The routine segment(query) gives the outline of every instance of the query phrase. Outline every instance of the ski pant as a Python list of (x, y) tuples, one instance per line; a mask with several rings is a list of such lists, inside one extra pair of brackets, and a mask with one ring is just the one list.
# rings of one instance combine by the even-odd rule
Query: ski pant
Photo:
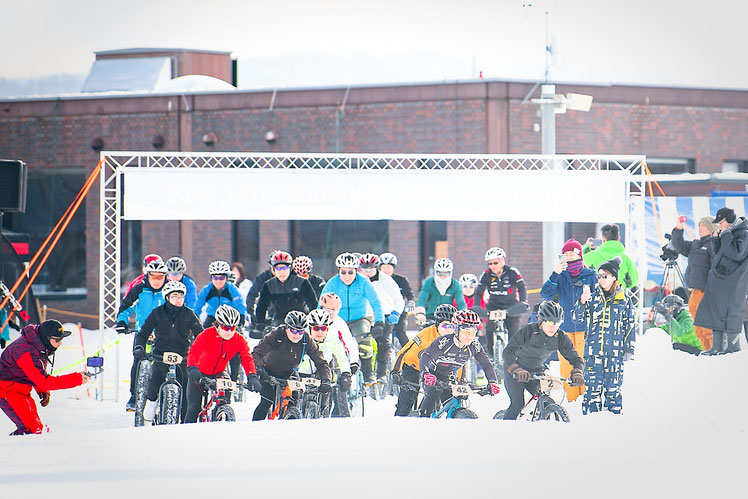
[[(585, 332), (566, 332), (574, 347), (581, 357), (584, 355), (584, 341)], [(564, 383), (564, 387), (568, 401), (571, 402), (575, 400), (585, 392), (585, 386), (572, 386), (565, 382)], [(559, 352), (558, 356), (560, 363), (560, 374), (562, 378), (568, 378), (570, 375), (573, 368), (567, 359)]]
[(11, 420), (18, 428), (10, 435), (37, 434), (42, 433), (43, 426), (38, 415), (36, 404), (30, 394), (26, 394), (11, 390), (6, 390), (0, 387), (0, 408)]
[(538, 393), (539, 387), (539, 380), (532, 380), (525, 383), (521, 383), (516, 380), (513, 375), (504, 370), (504, 383), (506, 391), (510, 399), (510, 407), (505, 411), (504, 420), (516, 420), (525, 404), (524, 393), (526, 389), (533, 396)]
[(387, 376), (389, 368), (388, 364), (391, 347), (392, 328), (393, 326), (389, 324), (385, 324), (383, 334), (373, 337), (377, 344), (376, 365), (376, 373), (378, 379)]
[[(151, 369), (151, 374), (147, 389), (147, 399), (155, 402), (158, 398), (160, 389), (166, 378), (170, 367), (162, 362), (153, 362)], [(176, 367), (176, 380), (180, 385), (182, 393), (182, 406), (180, 412), (183, 421), (186, 416), (187, 408), (187, 399), (185, 395), (186, 379), (186, 360), (181, 364)]]
[[(703, 351), (709, 350), (712, 346), (712, 332), (710, 329), (698, 326), (694, 326), (694, 332), (701, 342)], [(692, 317), (695, 317), (700, 303), (704, 295), (704, 290), (692, 289), (688, 302), (688, 307)]]
[[(408, 416), (412, 410), (413, 411), (416, 404), (419, 391), (418, 387), (412, 387), (409, 385), (405, 385), (400, 388), (397, 402), (395, 416)], [(403, 380), (409, 382), (418, 384), (420, 379), (420, 372), (409, 365), (403, 365), (401, 375)]]
[(585, 356), (585, 383), (586, 389), (582, 406), (583, 414), (602, 411), (604, 409), (616, 414), (620, 414), (622, 410), (622, 400), (621, 389), (624, 363), (622, 359), (608, 356)]
[[(494, 345), (494, 332), (497, 326), (495, 321), (488, 320), (486, 324), (486, 330), (485, 337), (487, 354), (493, 359)], [(519, 330), (520, 324), (520, 316), (507, 316), (504, 321), (504, 325), (507, 331), (507, 341), (511, 339), (514, 334)]]
[(225, 371), (214, 375), (210, 375), (202, 374), (196, 366), (192, 366), (188, 370), (186, 389), (187, 410), (183, 420), (184, 423), (196, 423), (199, 414), (203, 405), (203, 397), (206, 387), (200, 382), (203, 377), (215, 379), (228, 376)]

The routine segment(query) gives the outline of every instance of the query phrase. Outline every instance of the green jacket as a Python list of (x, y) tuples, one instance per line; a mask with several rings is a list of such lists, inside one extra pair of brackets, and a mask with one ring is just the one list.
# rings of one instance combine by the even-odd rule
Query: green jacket
[(427, 318), (433, 318), (434, 312), (438, 305), (445, 304), (454, 304), (458, 310), (466, 309), (466, 305), (460, 284), (457, 280), (453, 278), (451, 283), (444, 295), (440, 294), (435, 284), (433, 276), (425, 280), (417, 301), (417, 305), (425, 308)]
[(583, 261), (586, 266), (595, 269), (604, 263), (617, 257), (621, 257), (621, 262), (618, 280), (625, 289), (631, 288), (637, 285), (639, 281), (639, 277), (638, 272), (632, 261), (625, 253), (625, 246), (619, 241), (605, 241), (596, 249), (591, 251), (588, 245), (583, 245)]
[(678, 343), (688, 345), (702, 350), (702, 345), (700, 340), (696, 335), (694, 331), (694, 322), (688, 309), (683, 309), (675, 319), (659, 327), (669, 333), (672, 339), (673, 343)]

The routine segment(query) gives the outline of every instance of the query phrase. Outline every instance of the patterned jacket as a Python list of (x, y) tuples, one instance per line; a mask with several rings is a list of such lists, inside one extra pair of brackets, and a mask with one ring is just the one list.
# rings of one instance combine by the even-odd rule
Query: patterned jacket
[(636, 322), (634, 306), (626, 295), (625, 290), (619, 284), (612, 296), (605, 293), (599, 284), (593, 289), (592, 298), (584, 305), (578, 299), (572, 312), (575, 321), (585, 323), (585, 358), (593, 356), (622, 359), (625, 352), (633, 353), (633, 346)]
[(497, 383), (497, 377), (493, 366), (485, 351), (476, 338), (473, 342), (464, 347), (460, 348), (456, 333), (442, 336), (434, 340), (421, 355), (420, 362), (420, 371), (421, 375), (428, 372), (444, 379), (452, 373), (457, 377), (458, 372), (471, 357), (475, 357), (485, 373), (489, 383)]

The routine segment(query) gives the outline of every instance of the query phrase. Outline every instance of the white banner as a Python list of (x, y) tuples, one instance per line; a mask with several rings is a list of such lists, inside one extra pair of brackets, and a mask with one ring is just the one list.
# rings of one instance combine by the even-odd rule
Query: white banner
[(381, 170), (271, 169), (124, 168), (124, 218), (134, 220), (425, 220), (599, 222), (624, 222), (628, 208), (627, 184), (630, 175), (625, 171), (570, 171), (442, 170)]

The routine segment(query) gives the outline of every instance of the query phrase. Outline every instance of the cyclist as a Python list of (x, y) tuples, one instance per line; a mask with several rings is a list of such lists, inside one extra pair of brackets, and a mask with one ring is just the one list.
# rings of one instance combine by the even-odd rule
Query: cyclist
[(326, 293), (321, 295), (319, 303), (320, 308), (326, 310), (332, 319), (331, 329), (333, 333), (337, 335), (343, 345), (349, 360), (351, 373), (355, 375), (358, 370), (360, 365), (358, 345), (350, 331), (346, 322), (339, 316), (339, 312), (342, 305), (341, 298), (334, 293)]
[(127, 288), (126, 294), (130, 292), (134, 286), (144, 281), (147, 273), (146, 266), (153, 261), (157, 260), (162, 261), (162, 257), (160, 255), (153, 253), (154, 254), (149, 254), (144, 257), (142, 265), (142, 273), (134, 279), (130, 283)]
[[(165, 303), (152, 311), (147, 318), (134, 340), (133, 353), (138, 362), (144, 357), (146, 343), (152, 332), (154, 336), (152, 353), (156, 359), (152, 365), (151, 374), (147, 389), (146, 402), (143, 412), (144, 419), (152, 422), (156, 411), (156, 404), (161, 386), (165, 380), (169, 367), (160, 360), (165, 352), (177, 353), (184, 358), (183, 365), (177, 366), (177, 380), (182, 387), (186, 387), (186, 358), (189, 347), (194, 339), (203, 329), (198, 318), (193, 311), (185, 305), (187, 289), (185, 285), (178, 281), (169, 281), (163, 286), (162, 291)], [(186, 397), (184, 397), (181, 412), (183, 419), (186, 413)]]
[(435, 309), (439, 305), (445, 303), (451, 304), (456, 302), (456, 307), (460, 310), (466, 309), (466, 304), (462, 292), (460, 284), (452, 276), (454, 266), (452, 261), (448, 258), (438, 258), (434, 264), (434, 269), (435, 275), (425, 280), (418, 298), (415, 314), (416, 324), (422, 327), (426, 322), (427, 318), (432, 320)]
[(425, 349), (420, 358), (420, 373), (425, 395), (420, 408), (420, 417), (428, 417), (434, 412), (438, 398), (445, 402), (451, 396), (451, 392), (437, 388), (437, 381), (449, 382), (458, 378), (458, 372), (470, 358), (475, 357), (483, 369), (487, 377), (491, 395), (499, 394), (500, 389), (495, 371), (488, 356), (476, 338), (480, 319), (477, 313), (471, 310), (459, 310), (454, 314), (452, 322), (457, 326), (457, 332), (444, 335), (431, 343), (429, 347)]
[[(115, 329), (119, 335), (131, 332), (128, 325), (133, 312), (135, 315), (135, 330), (139, 331), (146, 319), (154, 309), (165, 302), (161, 291), (166, 281), (167, 267), (163, 261), (153, 259), (145, 268), (147, 278), (133, 287), (123, 300), (118, 313)], [(135, 410), (135, 387), (139, 360), (133, 357), (133, 362), (130, 375), (130, 391), (131, 395), (126, 405), (126, 409), (129, 413)]]
[[(501, 247), (491, 247), (485, 254), (484, 259), (488, 265), (488, 269), (482, 274), (475, 292), (477, 296), (483, 296), (484, 291), (488, 290), (489, 298), (486, 308), (488, 312), (488, 318), (485, 337), (487, 353), (493, 357), (493, 333), (497, 326), (495, 320), (496, 314), (491, 313), (498, 310), (506, 310), (513, 305), (519, 302), (527, 303), (527, 292), (525, 283), (520, 273), (516, 268), (505, 265), (506, 259), (506, 253)], [(520, 316), (506, 316), (504, 323), (510, 340), (520, 326)]]
[(197, 296), (196, 285), (193, 279), (189, 276), (185, 274), (186, 270), (186, 262), (180, 256), (173, 256), (167, 260), (166, 264), (167, 268), (167, 278), (169, 282), (173, 281), (180, 282), (185, 285), (186, 290), (184, 304), (187, 307), (194, 310), (197, 300)]
[[(341, 300), (341, 307), (339, 313), (349, 326), (351, 332), (358, 342), (360, 355), (361, 367), (366, 383), (374, 382), (372, 336), (378, 337), (384, 335), (384, 317), (381, 305), (377, 293), (370, 281), (356, 271), (360, 265), (360, 260), (353, 253), (343, 253), (338, 255), (335, 262), (338, 269), (338, 274), (330, 279), (323, 289), (323, 293), (332, 292), (339, 296)], [(371, 317), (367, 315), (367, 304), (371, 307), (373, 314), (373, 326)]]
[(283, 324), (271, 330), (254, 349), (253, 356), (262, 380), (260, 393), (261, 399), (253, 414), (253, 420), (264, 420), (275, 399), (275, 392), (276, 386), (270, 383), (265, 377), (269, 376), (286, 379), (297, 372), (305, 354), (309, 356), (316, 368), (318, 378), (322, 381), (319, 390), (323, 395), (331, 391), (331, 372), (321, 350), (307, 332), (307, 316), (301, 311), (289, 311)]
[(292, 268), (295, 274), (305, 279), (308, 279), (314, 291), (316, 296), (320, 296), (326, 282), (321, 276), (310, 273), (313, 267), (313, 261), (308, 256), (299, 256), (293, 259)]
[(198, 335), (187, 353), (187, 370), (188, 374), (187, 391), (187, 400), (188, 406), (186, 415), (184, 419), (184, 423), (195, 423), (202, 406), (203, 393), (205, 388), (201, 381), (203, 377), (214, 378), (228, 377), (225, 370), (230, 360), (238, 354), (247, 377), (248, 388), (252, 391), (259, 391), (261, 386), (257, 376), (255, 364), (246, 339), (236, 332), (240, 322), (240, 314), (236, 309), (224, 303), (216, 309), (213, 324)]
[(198, 315), (202, 314), (204, 307), (207, 316), (202, 325), (207, 328), (212, 325), (215, 320), (214, 314), (219, 306), (224, 304), (229, 305), (237, 310), (240, 315), (240, 324), (244, 322), (244, 316), (247, 311), (241, 298), (241, 294), (236, 286), (228, 281), (229, 272), (231, 272), (230, 265), (225, 261), (216, 260), (210, 263), (209, 268), (209, 273), (211, 277), (211, 282), (203, 287), (199, 293), (194, 311)]
[(563, 308), (555, 301), (542, 301), (538, 308), (538, 322), (528, 324), (520, 329), (510, 340), (503, 353), (503, 357), (506, 368), (505, 386), (510, 399), (510, 406), (504, 415), (505, 420), (515, 420), (524, 405), (524, 391), (528, 390), (533, 395), (538, 391), (539, 381), (530, 379), (531, 375), (543, 374), (548, 367), (544, 364), (550, 354), (557, 350), (572, 365), (571, 378), (574, 384), (584, 384), (583, 371), (584, 363), (569, 338), (560, 328), (564, 318)]
[(379, 256), (380, 259), (379, 270), (392, 277), (400, 288), (400, 292), (406, 304), (405, 310), (400, 316), (398, 322), (395, 326), (395, 334), (401, 345), (405, 345), (409, 340), (406, 333), (407, 325), (407, 313), (413, 313), (415, 309), (414, 293), (406, 276), (395, 273), (395, 268), (398, 263), (397, 257), (392, 253), (386, 252)]
[[(246, 302), (246, 307), (249, 312), (254, 311), (257, 299), (265, 282), (274, 276), (272, 263), (274, 256), (283, 250), (273, 250), (268, 257), (267, 261), (269, 266), (269, 268), (257, 274), (247, 295)], [(250, 317), (251, 319), (251, 312)]]
[(398, 322), (405, 307), (405, 303), (401, 294), (399, 287), (392, 277), (385, 273), (378, 270), (377, 267), (380, 262), (379, 256), (373, 253), (365, 253), (360, 258), (359, 273), (368, 278), (372, 284), (378, 296), (388, 327), (384, 328), (382, 336), (373, 336), (377, 344), (376, 369), (376, 377), (381, 381), (387, 376), (388, 360), (391, 348), (391, 331)]
[[(409, 341), (405, 345), (398, 353), (392, 370), (393, 375), (398, 372), (403, 380), (417, 385), (420, 381), (420, 355), (437, 337), (456, 332), (457, 325), (451, 321), (457, 309), (449, 304), (440, 304), (434, 312), (435, 323), (421, 331)], [(395, 416), (408, 416), (413, 409), (418, 396), (418, 388), (406, 386), (400, 389), (396, 409)]]

